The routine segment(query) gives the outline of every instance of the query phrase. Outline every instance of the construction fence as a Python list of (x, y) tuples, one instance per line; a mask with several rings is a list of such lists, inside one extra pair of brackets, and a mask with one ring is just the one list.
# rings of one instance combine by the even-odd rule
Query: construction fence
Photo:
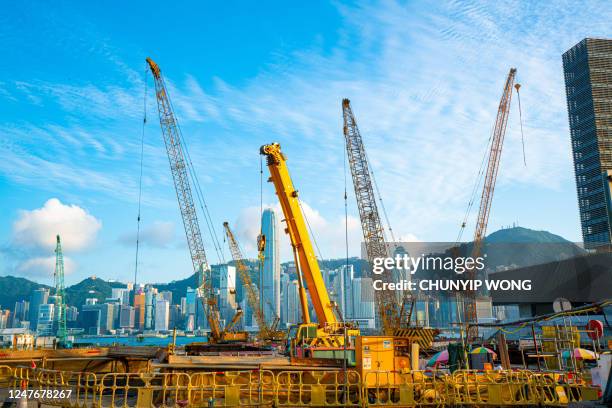
[(101, 374), (52, 370), (24, 367), (12, 368), (0, 365), (0, 383), (10, 389), (19, 390), (23, 396), (44, 406), (85, 407), (347, 407), (444, 407), (467, 406), (566, 406), (571, 403), (598, 398), (597, 389), (586, 386), (579, 377), (565, 373), (543, 373), (527, 371), (484, 371), (466, 370), (448, 374), (436, 371), (388, 372), (368, 372), (364, 379), (355, 371), (272, 371), (264, 370), (184, 373), (111, 373)]

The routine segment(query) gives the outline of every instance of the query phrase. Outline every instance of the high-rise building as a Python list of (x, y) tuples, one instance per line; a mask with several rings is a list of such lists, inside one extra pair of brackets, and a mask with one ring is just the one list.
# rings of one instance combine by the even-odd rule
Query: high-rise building
[(83, 309), (79, 315), (79, 322), (80, 326), (84, 329), (85, 334), (94, 335), (100, 335), (100, 317), (101, 311), (97, 308), (93, 309)]
[(354, 312), (352, 299), (353, 295), (352, 290), (352, 282), (354, 278), (354, 272), (353, 265), (343, 265), (332, 274), (333, 279), (328, 287), (333, 288), (334, 295), (333, 299), (338, 305), (341, 312), (345, 318), (354, 315)]
[(11, 327), (16, 328), (22, 327), (22, 322), (28, 321), (29, 317), (29, 302), (25, 301), (26, 300), (22, 300), (15, 303), (14, 310)]
[(45, 288), (40, 288), (33, 291), (30, 300), (29, 318), (30, 322), (30, 327), (34, 332), (37, 328), (39, 309), (40, 305), (48, 303), (49, 289)]
[(79, 312), (77, 307), (75, 306), (67, 306), (66, 309), (66, 318), (67, 322), (74, 322), (78, 320), (78, 318)]
[(283, 288), (283, 297), (281, 315), (281, 319), (286, 328), (287, 326), (301, 322), (301, 306), (299, 297), (298, 280), (287, 280)]
[(347, 301), (347, 309), (350, 309), (350, 314), (344, 317), (346, 320), (356, 322), (360, 328), (364, 328), (375, 329), (375, 309), (372, 279), (370, 278), (354, 278), (350, 284), (351, 297)]
[(197, 294), (196, 290), (191, 288), (187, 288), (186, 294), (185, 299), (186, 297), (185, 318), (185, 330), (192, 331), (196, 329), (197, 321)]
[(611, 199), (612, 171), (612, 39), (602, 39), (586, 38), (563, 54), (563, 63), (570, 130), (583, 239), (586, 248), (610, 247), (612, 240), (612, 203)]
[(130, 301), (130, 289), (126, 288), (112, 288), (112, 293), (111, 297), (115, 299), (118, 299), (119, 303), (123, 305), (129, 305)]
[(8, 328), (11, 322), (11, 314), (10, 310), (7, 309), (3, 310), (0, 309), (0, 329), (4, 329)]
[(236, 307), (237, 307), (235, 295), (236, 277), (236, 271), (235, 267), (227, 264), (212, 265), (212, 285), (218, 296), (218, 306), (221, 318), (226, 322), (231, 321), (236, 311)]
[[(114, 326), (114, 304), (106, 303), (101, 304), (87, 304), (82, 306), (82, 312), (93, 311), (99, 311), (98, 318), (97, 317), (98, 334), (106, 334), (113, 330)], [(89, 316), (90, 323), (95, 321)]]
[(168, 330), (179, 329), (182, 327), (183, 321), (181, 317), (181, 309), (179, 305), (175, 304), (170, 304), (169, 307), (169, 319)]
[(263, 268), (260, 287), (261, 291), (262, 311), (263, 309), (266, 322), (270, 323), (274, 322), (275, 318), (280, 316), (280, 273), (281, 271), (278, 238), (278, 228), (276, 215), (273, 209), (269, 208), (263, 211), (261, 223), (262, 233), (265, 238), (265, 242)]
[(169, 327), (170, 312), (169, 309), (169, 302), (164, 299), (159, 299), (156, 301), (155, 314), (155, 331), (168, 331)]
[(130, 329), (134, 328), (135, 322), (135, 311), (134, 307), (127, 305), (121, 305), (119, 320), (120, 321), (119, 326), (123, 329)]
[(40, 305), (38, 309), (37, 327), (36, 331), (38, 336), (51, 336), (55, 335), (54, 326), (54, 303), (46, 303)]
[(145, 330), (152, 330), (154, 327), (154, 307), (155, 301), (157, 294), (157, 289), (149, 285), (145, 286)]
[(135, 322), (135, 328), (142, 330), (146, 327), (145, 326), (146, 297), (145, 293), (140, 292), (134, 295)]
[(166, 291), (162, 291), (158, 293), (157, 299), (162, 299), (167, 300), (169, 304), (172, 304), (172, 292), (167, 290)]

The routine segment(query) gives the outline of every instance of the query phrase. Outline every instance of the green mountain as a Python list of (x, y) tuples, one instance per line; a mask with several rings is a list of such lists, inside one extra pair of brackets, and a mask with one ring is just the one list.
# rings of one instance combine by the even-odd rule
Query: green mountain
[(95, 277), (89, 277), (76, 284), (66, 288), (66, 296), (67, 304), (76, 306), (80, 309), (81, 306), (85, 304), (87, 298), (97, 298), (99, 302), (103, 302), (106, 298), (110, 298), (112, 295), (112, 287), (125, 287), (125, 284), (118, 282), (111, 282)]
[(0, 277), (0, 308), (13, 310), (16, 302), (23, 300), (29, 301), (32, 292), (41, 287), (49, 287), (20, 277), (6, 276), (4, 277)]
[[(487, 268), (494, 271), (504, 269), (529, 266), (558, 261), (586, 254), (582, 248), (560, 236), (544, 231), (538, 231), (520, 227), (513, 227), (499, 230), (485, 237), (482, 253), (487, 255), (486, 262)], [(469, 256), (473, 248), (473, 243), (461, 244), (460, 251), (463, 256)]]

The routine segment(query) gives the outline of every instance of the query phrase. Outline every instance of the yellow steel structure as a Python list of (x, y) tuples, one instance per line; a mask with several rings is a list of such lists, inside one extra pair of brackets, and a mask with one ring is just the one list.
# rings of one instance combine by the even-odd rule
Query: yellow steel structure
[(574, 375), (572, 379), (562, 374), (521, 370), (513, 371), (477, 371), (459, 370), (450, 375), (439, 371), (415, 371), (371, 370), (365, 376), (350, 370), (303, 370), (273, 371), (268, 369), (209, 372), (94, 373), (62, 371), (25, 367), (12, 368), (0, 366), (8, 390), (29, 391), (29, 400), (45, 406), (78, 407), (173, 407), (181, 406), (200, 407), (389, 407), (499, 407), (554, 406), (563, 407), (586, 401), (597, 401), (599, 388), (587, 385), (580, 375)]
[(252, 310), (259, 328), (259, 336), (261, 340), (270, 341), (283, 340), (285, 332), (278, 331), (268, 325), (263, 312), (260, 306), (260, 296), (250, 276), (248, 268), (243, 261), (244, 259), (237, 241), (229, 226), (229, 222), (224, 222), (223, 224), (234, 263), (242, 281), (246, 294), (247, 302)]
[(333, 306), (324, 283), (314, 249), (307, 230), (307, 226), (301, 210), (298, 198), (298, 192), (294, 187), (286, 163), (286, 158), (281, 151), (280, 143), (261, 146), (260, 153), (267, 157), (267, 165), (271, 175), (271, 180), (274, 185), (286, 222), (286, 231), (289, 235), (292, 247), (296, 250), (302, 274), (305, 280), (320, 327), (327, 325), (333, 325), (338, 323)]
[[(359, 334), (359, 330), (355, 329), (353, 325), (339, 321), (335, 314), (335, 306), (330, 299), (320, 269), (308, 231), (306, 222), (298, 198), (298, 193), (293, 184), (286, 163), (286, 157), (281, 151), (280, 143), (261, 146), (260, 153), (267, 157), (267, 166), (271, 175), (270, 180), (274, 185), (286, 222), (286, 231), (289, 235), (296, 262), (296, 266), (304, 279), (314, 308), (318, 323), (310, 323), (306, 321), (299, 325), (295, 338), (291, 339), (291, 353), (302, 347), (305, 353), (296, 357), (316, 357), (317, 347), (326, 358), (346, 358), (346, 348)], [(302, 308), (307, 311), (304, 294), (302, 298)], [(337, 349), (344, 346), (342, 350)]]

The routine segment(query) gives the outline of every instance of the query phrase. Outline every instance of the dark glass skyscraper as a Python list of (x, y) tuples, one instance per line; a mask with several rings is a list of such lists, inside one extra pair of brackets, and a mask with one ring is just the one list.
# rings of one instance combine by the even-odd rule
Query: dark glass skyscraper
[(586, 38), (563, 54), (563, 64), (565, 79), (567, 103), (577, 189), (583, 238), (586, 247), (591, 249), (604, 246), (609, 248), (612, 242), (612, 205), (610, 188), (612, 183), (612, 40)]

